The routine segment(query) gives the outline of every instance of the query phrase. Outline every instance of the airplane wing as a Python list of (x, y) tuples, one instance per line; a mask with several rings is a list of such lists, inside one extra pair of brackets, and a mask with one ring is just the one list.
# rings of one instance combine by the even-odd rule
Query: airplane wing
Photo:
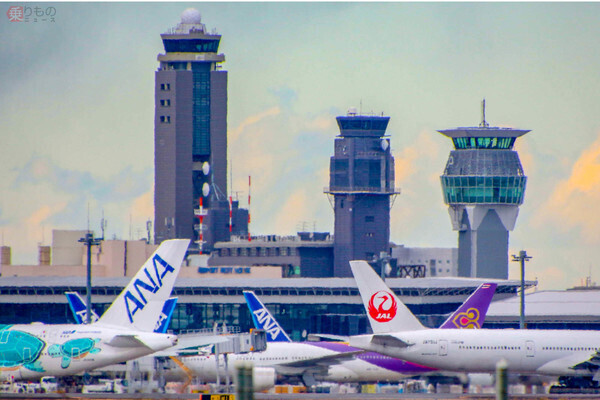
[(203, 335), (201, 336), (187, 337), (183, 336), (179, 336), (177, 345), (153, 354), (155, 356), (165, 357), (191, 355), (196, 355), (199, 353), (203, 353), (206, 347), (214, 344), (228, 341), (227, 337), (220, 335)]
[(353, 359), (355, 355), (359, 354), (364, 352), (364, 350), (356, 350), (358, 351), (353, 351), (331, 354), (320, 357), (299, 360), (280, 364), (283, 368), (304, 368), (313, 367), (316, 365), (323, 367), (328, 367), (331, 365), (338, 364), (341, 362)]
[(600, 352), (596, 352), (590, 357), (586, 360), (577, 364), (572, 366), (571, 368), (575, 370), (582, 369), (586, 369), (592, 371), (598, 371), (600, 368)]
[(334, 341), (348, 342), (349, 341), (349, 337), (348, 336), (344, 336), (328, 334), (314, 333), (316, 334), (309, 334), (308, 336), (308, 340), (311, 341), (317, 341), (321, 339), (326, 339)]
[(107, 344), (113, 347), (145, 347), (146, 345), (135, 335), (128, 335), (124, 334), (122, 335), (117, 335), (112, 338)]
[(559, 375), (564, 374), (570, 370), (586, 370), (594, 373), (600, 376), (600, 352), (591, 352), (587, 354), (577, 353), (569, 355), (565, 357), (553, 360), (543, 365), (537, 369), (538, 372), (544, 374)]
[(374, 334), (371, 341), (372, 344), (381, 346), (386, 347), (390, 347), (405, 348), (411, 346), (412, 344), (406, 342), (392, 335), (388, 334)]

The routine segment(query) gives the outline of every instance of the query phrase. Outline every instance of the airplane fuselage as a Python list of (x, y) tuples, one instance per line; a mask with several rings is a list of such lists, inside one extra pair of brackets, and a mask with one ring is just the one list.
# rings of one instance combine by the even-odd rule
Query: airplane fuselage
[(380, 336), (381, 340), (371, 341), (372, 335), (360, 335), (350, 339), (350, 345), (377, 352), (441, 370), (463, 372), (494, 372), (498, 361), (505, 359), (508, 364), (508, 371), (518, 373), (536, 373), (559, 376), (566, 375), (575, 375), (586, 376), (593, 375), (592, 371), (582, 366), (575, 369), (573, 367), (590, 359), (600, 348), (600, 332), (594, 331), (540, 330), (484, 329), (478, 330), (446, 330), (427, 329), (414, 331), (398, 332)]
[[(255, 367), (269, 367), (274, 368), (278, 375), (294, 376), (313, 375), (316, 380), (323, 381), (346, 382), (374, 382), (397, 381), (404, 378), (433, 370), (432, 368), (423, 367), (418, 365), (375, 353), (366, 352), (335, 360), (322, 360), (323, 358), (346, 352), (360, 351), (345, 344), (328, 342), (301, 343), (285, 342), (269, 342), (265, 351), (245, 354), (234, 354), (228, 355), (228, 372), (231, 377), (235, 373), (234, 366), (237, 360), (252, 361)], [(207, 382), (216, 381), (217, 369), (222, 380), (225, 376), (225, 367), (222, 355), (219, 359), (218, 369), (214, 354), (209, 356), (199, 356), (181, 357), (181, 361), (197, 375)]]
[(47, 325), (34, 323), (27, 325), (0, 325), (0, 379), (33, 379), (48, 375), (57, 376), (67, 376), (136, 358), (173, 346), (177, 341), (177, 336), (121, 329), (109, 326), (64, 324), (60, 325)]

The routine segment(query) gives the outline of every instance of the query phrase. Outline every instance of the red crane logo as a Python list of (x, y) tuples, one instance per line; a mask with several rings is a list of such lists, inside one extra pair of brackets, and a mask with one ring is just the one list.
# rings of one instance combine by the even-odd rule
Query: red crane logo
[(372, 295), (370, 300), (368, 304), (368, 310), (369, 314), (372, 318), (378, 322), (387, 322), (391, 320), (395, 317), (397, 310), (397, 305), (396, 301), (391, 293), (386, 291), (379, 291)]

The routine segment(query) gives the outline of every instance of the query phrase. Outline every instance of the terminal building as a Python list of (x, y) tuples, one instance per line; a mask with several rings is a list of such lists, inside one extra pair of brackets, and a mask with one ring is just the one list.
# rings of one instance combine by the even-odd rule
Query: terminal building
[[(170, 329), (176, 333), (212, 327), (216, 323), (224, 322), (229, 326), (238, 326), (243, 332), (253, 328), (252, 319), (241, 293), (245, 290), (253, 290), (269, 308), (294, 340), (304, 340), (309, 333), (323, 333), (341, 335), (355, 335), (369, 332), (368, 322), (359, 293), (353, 278), (271, 278), (251, 279), (231, 270), (229, 278), (178, 278), (172, 295), (178, 297), (178, 302), (171, 321)], [(70, 291), (85, 293), (85, 277), (3, 277), (0, 281), (0, 324), (29, 323), (35, 321), (47, 323), (61, 323), (74, 322), (63, 292)], [(485, 280), (464, 278), (422, 278), (416, 279), (388, 278), (386, 282), (427, 326), (436, 327), (468, 297)], [(128, 282), (130, 278), (97, 278), (93, 280), (92, 298), (93, 306), (98, 313), (102, 313)], [(503, 299), (515, 295), (521, 282), (515, 281), (498, 281), (496, 299)], [(535, 282), (527, 282), (529, 287)]]

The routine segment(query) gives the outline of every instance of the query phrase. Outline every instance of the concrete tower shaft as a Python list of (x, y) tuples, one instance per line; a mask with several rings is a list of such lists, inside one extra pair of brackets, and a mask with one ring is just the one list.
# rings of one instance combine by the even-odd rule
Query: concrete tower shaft
[(490, 127), (485, 122), (479, 127), (458, 128), (438, 131), (453, 140), (455, 150), (451, 151), (441, 181), (444, 200), (448, 205), (453, 229), (459, 232), (458, 276), (508, 279), (508, 248), (509, 234), (514, 228), (518, 214), (518, 208), (523, 202), (527, 179), (525, 175), (517, 152), (512, 150), (516, 139), (530, 131), (506, 128)]
[(350, 112), (347, 116), (336, 117), (341, 134), (335, 139), (335, 151), (330, 160), (330, 185), (324, 192), (334, 197), (335, 226), (334, 231), (334, 277), (352, 277), (348, 261), (358, 259), (371, 261), (382, 252), (389, 253), (390, 211), (390, 197), (396, 194), (394, 178), (394, 159), (391, 154), (390, 139), (385, 133), (390, 117), (376, 116), (360, 116)]
[[(227, 199), (227, 72), (220, 68), (226, 57), (218, 52), (221, 36), (215, 33), (208, 33), (197, 10), (189, 9), (182, 14), (182, 20), (176, 27), (161, 35), (165, 52), (158, 55), (159, 67), (155, 74), (155, 242), (171, 238), (190, 238), (196, 242), (200, 240), (199, 228), (204, 227), (202, 238), (209, 246), (218, 240), (229, 240), (230, 234), (236, 234), (240, 228), (247, 233), (247, 224), (230, 231), (228, 224), (222, 223), (215, 213), (229, 215), (229, 203)], [(203, 202), (201, 211), (198, 203), (201, 197)]]

